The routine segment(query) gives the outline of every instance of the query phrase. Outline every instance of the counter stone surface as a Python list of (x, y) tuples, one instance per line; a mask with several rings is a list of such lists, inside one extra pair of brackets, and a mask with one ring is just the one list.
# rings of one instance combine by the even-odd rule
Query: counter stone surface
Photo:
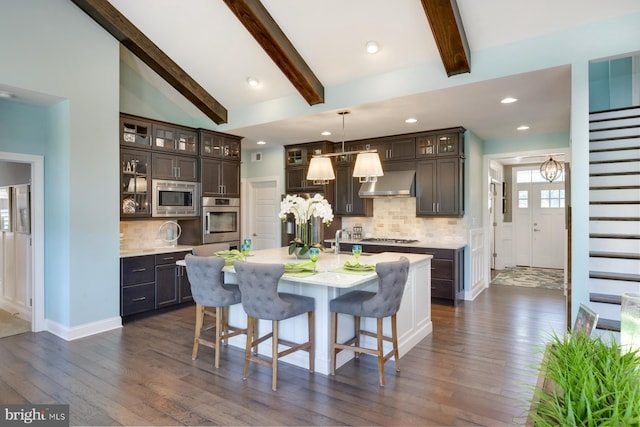
[[(455, 250), (466, 247), (467, 243), (463, 242), (443, 241), (420, 241), (408, 243), (379, 242), (348, 239), (344, 239), (340, 238), (340, 243), (351, 244), (376, 245), (404, 247), (429, 248), (438, 249), (450, 249)], [(324, 242), (333, 244), (335, 243), (335, 239), (325, 239)]]
[(148, 255), (154, 255), (158, 254), (175, 252), (190, 251), (192, 250), (193, 246), (183, 245), (176, 245), (178, 246), (164, 247), (142, 248), (135, 248), (120, 250), (120, 258)]

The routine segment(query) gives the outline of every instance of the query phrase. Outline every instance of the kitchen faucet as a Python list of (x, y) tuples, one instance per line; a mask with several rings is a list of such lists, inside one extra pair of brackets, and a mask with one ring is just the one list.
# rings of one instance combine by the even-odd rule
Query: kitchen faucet
[(336, 255), (338, 255), (340, 251), (340, 237), (342, 233), (343, 230), (342, 229), (338, 229), (335, 234), (334, 253)]

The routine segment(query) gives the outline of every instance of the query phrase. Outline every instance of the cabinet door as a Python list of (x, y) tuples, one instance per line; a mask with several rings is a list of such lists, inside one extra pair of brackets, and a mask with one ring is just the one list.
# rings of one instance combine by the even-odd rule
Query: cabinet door
[(156, 179), (165, 179), (172, 180), (176, 178), (176, 172), (174, 159), (174, 155), (170, 154), (158, 153), (152, 153), (152, 177)]
[(196, 157), (176, 156), (174, 158), (174, 163), (176, 168), (176, 172), (175, 179), (183, 181), (198, 181), (198, 161)]
[(187, 154), (196, 155), (198, 154), (198, 140), (197, 133), (191, 130), (179, 128), (176, 131), (176, 142), (175, 147), (176, 151)]
[(288, 167), (285, 172), (286, 176), (286, 192), (289, 193), (303, 192), (307, 191), (306, 186), (307, 182), (306, 178), (307, 168), (303, 166), (299, 167)]
[(420, 161), (416, 163), (416, 213), (420, 215), (432, 215), (436, 213), (436, 195), (437, 175), (436, 160), (430, 160), (426, 161)]
[(415, 156), (415, 138), (400, 138), (388, 141), (387, 145), (386, 160), (396, 160), (413, 159)]
[(143, 151), (124, 149), (120, 149), (120, 166), (121, 170), (120, 177), (120, 214), (121, 218), (145, 217), (151, 215), (150, 202), (150, 188), (151, 184), (150, 179), (151, 153), (147, 151)]
[(221, 193), (221, 185), (219, 169), (221, 161), (219, 160), (207, 158), (201, 158), (201, 181), (202, 195), (210, 197), (213, 196), (219, 196)]
[(188, 301), (193, 301), (193, 299), (190, 282), (189, 282), (185, 267), (181, 266), (178, 266), (179, 295), (179, 301), (180, 303)]
[(450, 158), (442, 158), (437, 160), (437, 190), (436, 211), (438, 215), (449, 216), (456, 216), (461, 215), (461, 208), (463, 192), (460, 179), (460, 159), (455, 157)]
[(125, 145), (144, 148), (151, 148), (151, 123), (149, 122), (125, 116), (120, 116), (120, 144)]
[(294, 146), (286, 149), (285, 154), (285, 166), (296, 166), (303, 165), (307, 164), (307, 149), (304, 147)]
[(351, 197), (350, 190), (352, 177), (351, 176), (351, 170), (349, 166), (340, 166), (335, 168), (335, 180), (334, 185), (335, 185), (333, 209), (335, 215), (348, 215), (351, 201)]
[(174, 264), (168, 264), (164, 265), (157, 265), (156, 267), (156, 308), (160, 308), (178, 303), (179, 299), (179, 295), (176, 265)]
[(159, 124), (154, 124), (152, 128), (153, 132), (152, 148), (158, 150), (175, 151), (176, 135), (176, 128)]
[(416, 151), (415, 154), (417, 158), (426, 157), (435, 157), (437, 153), (437, 139), (436, 135), (424, 135), (416, 137), (415, 147)]
[(239, 162), (231, 161), (221, 161), (219, 170), (220, 180), (222, 184), (222, 194), (229, 197), (240, 197), (240, 166)]
[(437, 136), (437, 152), (438, 156), (458, 156), (460, 153), (460, 142), (459, 133), (450, 133), (448, 134), (442, 134)]

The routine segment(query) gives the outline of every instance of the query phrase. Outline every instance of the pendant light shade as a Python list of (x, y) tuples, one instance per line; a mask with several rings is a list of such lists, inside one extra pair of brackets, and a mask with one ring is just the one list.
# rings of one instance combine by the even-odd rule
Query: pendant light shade
[(358, 177), (361, 182), (368, 182), (375, 181), (378, 176), (383, 176), (384, 174), (379, 156), (377, 152), (362, 152), (357, 154), (357, 155), (353, 172), (353, 177)]
[(540, 168), (540, 172), (542, 177), (549, 182), (552, 182), (557, 179), (561, 176), (563, 171), (562, 164), (551, 157), (547, 161), (543, 162)]
[(316, 184), (327, 184), (329, 180), (335, 179), (335, 176), (331, 160), (329, 157), (322, 157), (312, 157), (310, 161), (306, 179), (312, 181)]

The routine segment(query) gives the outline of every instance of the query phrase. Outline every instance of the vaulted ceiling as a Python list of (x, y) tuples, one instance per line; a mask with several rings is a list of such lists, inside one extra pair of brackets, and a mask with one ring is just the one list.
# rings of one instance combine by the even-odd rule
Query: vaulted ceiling
[[(532, 134), (566, 132), (569, 126), (570, 70), (567, 66), (422, 92), (418, 81), (398, 79), (393, 87), (376, 86), (392, 73), (414, 78), (413, 69), (423, 65), (450, 79), (474, 71), (473, 52), (640, 10), (636, 0), (619, 0), (614, 7), (597, 0), (540, 0), (531, 4), (507, 0), (261, 0), (72, 0), (120, 41), (136, 57), (126, 58), (161, 91), (168, 92), (194, 120), (221, 124), (219, 129), (245, 137), (244, 146), (263, 139), (271, 146), (324, 139), (339, 140), (342, 136), (337, 111), (347, 109), (352, 112), (347, 122), (347, 139), (352, 139), (461, 125), (486, 139), (517, 137), (516, 126), (530, 124)], [(500, 107), (499, 100), (507, 94), (525, 100), (509, 110)], [(376, 55), (366, 54), (365, 43), (375, 39), (382, 49)], [(366, 103), (357, 88), (380, 92)], [(255, 89), (246, 84), (249, 76), (261, 82)], [(411, 127), (403, 122), (410, 116), (420, 120)], [(332, 130), (330, 138), (319, 135), (322, 130)]]

